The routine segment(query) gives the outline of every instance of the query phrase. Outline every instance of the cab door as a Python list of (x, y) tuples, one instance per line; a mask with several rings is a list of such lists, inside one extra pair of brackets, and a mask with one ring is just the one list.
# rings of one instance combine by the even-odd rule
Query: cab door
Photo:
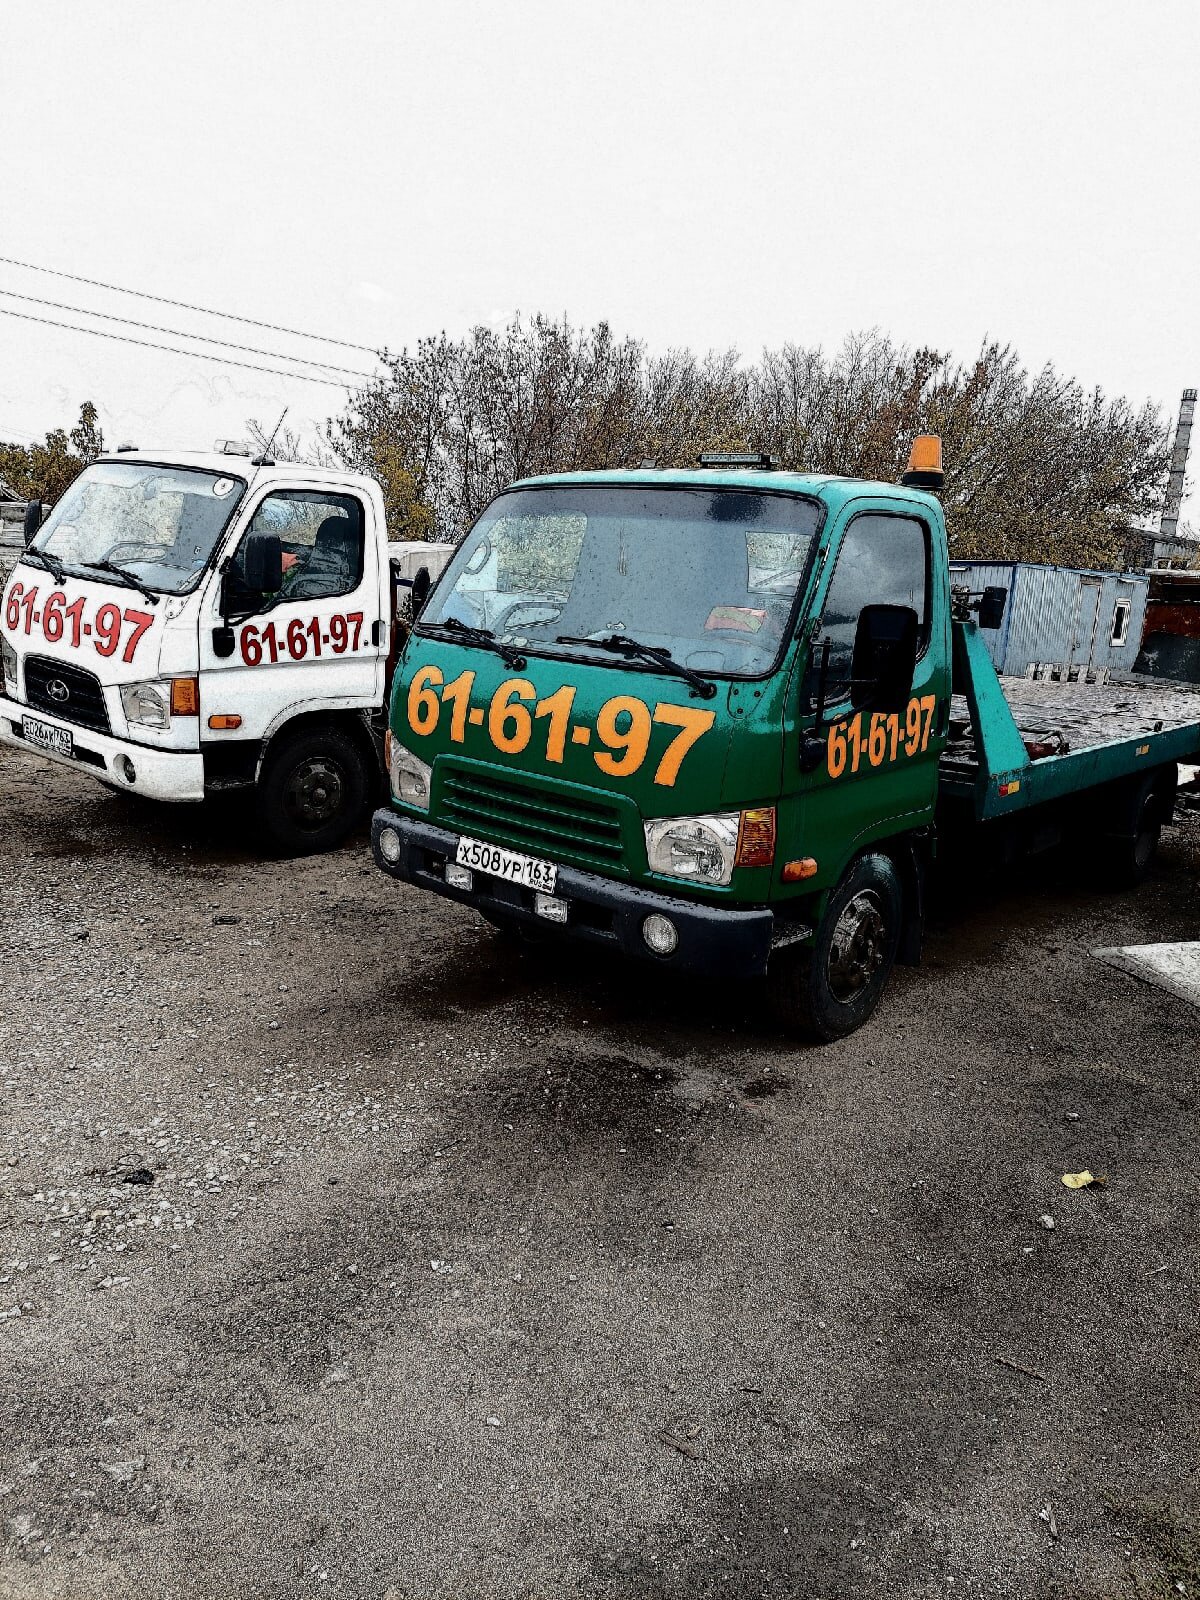
[[(950, 693), (948, 610), (940, 528), (911, 503), (880, 500), (852, 502), (839, 520), (822, 588), (813, 608), (821, 619), (811, 644), (798, 707), (798, 729), (817, 734), (825, 746), (818, 765), (807, 773), (800, 772), (800, 738), (788, 755), (793, 768), (787, 782), (798, 790), (800, 826), (807, 853), (821, 864), (820, 886), (836, 881), (847, 861), (873, 839), (931, 820), (936, 796), (938, 758), (945, 743)], [(851, 668), (856, 632), (863, 607), (874, 603), (912, 607), (918, 618), (918, 660), (904, 710), (890, 715), (851, 703)], [(821, 728), (814, 727), (824, 640), (829, 644)]]
[[(371, 503), (348, 488), (268, 488), (244, 525), (221, 582), (216, 583), (201, 618), (201, 734), (207, 744), (262, 739), (301, 711), (368, 707), (381, 703), (387, 644), (381, 602), (383, 577)], [(283, 580), (271, 593), (254, 588), (248, 542), (261, 534), (280, 541)]]

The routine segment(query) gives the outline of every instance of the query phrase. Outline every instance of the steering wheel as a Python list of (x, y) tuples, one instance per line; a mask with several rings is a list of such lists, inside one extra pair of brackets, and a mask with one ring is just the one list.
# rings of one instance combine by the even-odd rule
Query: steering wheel
[(498, 615), (493, 624), (493, 631), (497, 637), (504, 637), (514, 626), (514, 620), (521, 612), (532, 613), (519, 619), (526, 625), (533, 625), (550, 622), (562, 614), (563, 605), (559, 602), (541, 599), (520, 599), (511, 603)]

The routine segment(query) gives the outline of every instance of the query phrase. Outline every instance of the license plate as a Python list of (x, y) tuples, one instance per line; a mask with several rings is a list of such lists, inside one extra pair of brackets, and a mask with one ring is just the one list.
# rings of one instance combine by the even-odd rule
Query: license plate
[(557, 877), (557, 866), (553, 863), (535, 858), (474, 839), (465, 837), (459, 839), (456, 852), (456, 863), (484, 874), (501, 878), (544, 893), (554, 893)]
[(69, 758), (73, 757), (73, 733), (68, 729), (57, 728), (26, 715), (22, 717), (22, 733), (25, 740), (32, 745), (57, 755)]

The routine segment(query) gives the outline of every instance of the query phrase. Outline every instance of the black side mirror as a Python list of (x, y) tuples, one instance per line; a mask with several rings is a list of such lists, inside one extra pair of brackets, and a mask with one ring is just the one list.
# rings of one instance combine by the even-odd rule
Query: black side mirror
[(247, 536), (242, 546), (241, 557), (242, 574), (247, 588), (264, 595), (275, 594), (282, 585), (283, 574), (281, 541), (277, 535), (265, 533), (252, 533)]
[(918, 621), (916, 611), (910, 607), (879, 604), (863, 606), (858, 620), (851, 669), (851, 702), (857, 708), (868, 706), (886, 713), (903, 711), (911, 691), (918, 649)]
[(986, 587), (980, 599), (978, 610), (978, 623), (980, 627), (992, 630), (998, 629), (1002, 624), (1008, 592), (1004, 587)]
[(432, 585), (431, 575), (427, 566), (421, 566), (417, 571), (412, 581), (412, 606), (414, 622), (420, 614), (428, 598)]
[(29, 501), (25, 506), (23, 522), (25, 545), (29, 545), (40, 528), (43, 518), (42, 502), (38, 499)]

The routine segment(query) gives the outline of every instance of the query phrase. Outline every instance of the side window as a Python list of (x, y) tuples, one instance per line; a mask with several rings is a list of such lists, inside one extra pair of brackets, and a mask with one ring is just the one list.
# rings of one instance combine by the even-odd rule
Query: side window
[(823, 625), (817, 641), (827, 636), (831, 640), (826, 696), (829, 702), (845, 698), (849, 691), (854, 644), (859, 615), (866, 604), (888, 604), (912, 607), (917, 613), (921, 649), (928, 639), (930, 572), (928, 533), (916, 519), (895, 515), (867, 513), (854, 518), (844, 534), (824, 606)]
[(1110, 636), (1110, 642), (1113, 647), (1123, 646), (1127, 642), (1131, 604), (1128, 600), (1119, 600), (1115, 602)]
[(267, 496), (257, 509), (234, 558), (233, 567), (241, 575), (241, 555), (246, 539), (253, 534), (271, 534), (278, 537), (282, 546), (283, 584), (274, 599), (275, 603), (321, 599), (348, 594), (360, 586), (364, 562), (364, 518), (361, 503), (351, 496), (301, 490), (290, 490)]

